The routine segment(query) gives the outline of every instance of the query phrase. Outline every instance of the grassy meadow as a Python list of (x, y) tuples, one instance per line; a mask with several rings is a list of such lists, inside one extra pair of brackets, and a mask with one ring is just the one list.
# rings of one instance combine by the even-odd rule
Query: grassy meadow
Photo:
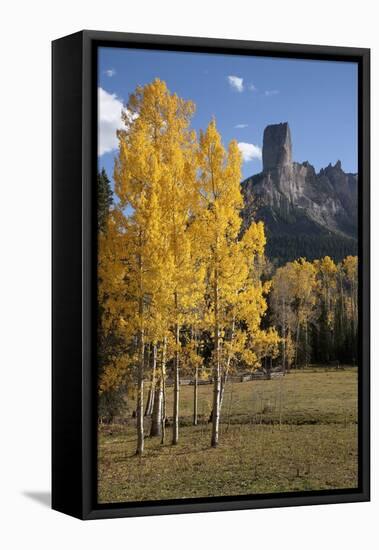
[[(312, 490), (352, 488), (357, 486), (358, 449), (357, 444), (357, 369), (350, 367), (334, 371), (330, 367), (299, 370), (277, 379), (227, 383), (221, 417), (219, 447), (210, 448), (211, 425), (208, 421), (212, 400), (212, 385), (199, 385), (199, 422), (197, 426), (192, 425), (193, 386), (180, 386), (180, 428), (178, 445), (171, 445), (171, 425), (167, 426), (165, 446), (161, 446), (159, 437), (145, 439), (145, 454), (135, 457), (136, 441), (135, 419), (131, 416), (136, 404), (130, 400), (125, 423), (99, 425), (98, 450), (98, 499), (100, 503), (267, 493)], [(172, 414), (172, 387), (167, 389), (167, 413), (169, 421)], [(145, 433), (149, 433), (150, 419), (145, 418)]]

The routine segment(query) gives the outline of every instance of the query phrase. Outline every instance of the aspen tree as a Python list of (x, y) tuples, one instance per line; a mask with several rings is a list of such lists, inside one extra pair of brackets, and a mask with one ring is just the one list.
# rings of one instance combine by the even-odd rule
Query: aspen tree
[(162, 173), (159, 182), (159, 198), (162, 215), (162, 229), (168, 244), (164, 256), (166, 275), (172, 294), (168, 305), (173, 323), (171, 328), (175, 341), (173, 379), (174, 377), (173, 426), (172, 443), (177, 444), (179, 437), (180, 354), (181, 350), (180, 331), (194, 298), (192, 290), (195, 267), (193, 260), (190, 226), (191, 218), (196, 207), (197, 194), (196, 183), (195, 133), (189, 127), (194, 110), (193, 103), (180, 98), (175, 94), (170, 94), (164, 82), (156, 80), (152, 84), (158, 120), (162, 120), (157, 145)]
[(311, 320), (314, 320), (314, 310), (316, 302), (316, 289), (317, 285), (316, 278), (316, 271), (313, 264), (302, 258), (299, 260), (294, 262), (297, 277), (296, 282), (296, 292), (297, 312), (299, 325), (303, 328), (305, 340), (304, 353), (305, 366), (308, 366), (309, 358), (309, 324)]
[[(200, 170), (199, 179), (199, 187), (203, 209), (197, 223), (198, 233), (204, 248), (203, 257), (207, 272), (206, 279), (206, 299), (208, 307), (207, 322), (213, 336), (214, 347), (213, 356), (213, 397), (211, 446), (217, 447), (219, 439), (219, 428), (221, 404), (221, 382), (224, 357), (223, 351), (226, 332), (230, 331), (230, 338), (233, 342), (236, 310), (241, 291), (247, 291), (246, 282), (250, 273), (248, 262), (244, 261), (243, 249), (254, 230), (249, 233), (244, 244), (240, 241), (241, 223), (240, 210), (242, 206), (242, 198), (240, 189), (241, 167), (241, 156), (235, 141), (231, 141), (227, 153), (224, 148), (214, 120), (209, 125), (206, 131), (200, 134), (199, 154), (198, 161)], [(232, 345), (227, 350), (232, 352)]]
[(125, 314), (124, 318), (131, 337), (136, 337), (138, 350), (137, 373), (137, 447), (136, 454), (141, 455), (144, 449), (143, 401), (145, 350), (151, 313), (154, 306), (154, 299), (159, 289), (158, 271), (160, 254), (160, 212), (158, 200), (159, 184), (162, 173), (159, 154), (155, 145), (155, 135), (157, 128), (152, 125), (152, 116), (154, 119), (154, 96), (139, 89), (137, 96), (131, 96), (128, 107), (124, 114), (125, 129), (118, 132), (119, 142), (119, 154), (115, 162), (114, 176), (116, 193), (119, 200), (119, 208), (124, 216), (122, 262), (125, 270), (124, 279)]
[(98, 235), (97, 287), (98, 301), (98, 307), (99, 369), (98, 380), (99, 396), (109, 395), (127, 382), (132, 380), (129, 357), (126, 353), (127, 348), (124, 338), (124, 327), (122, 322), (123, 312), (123, 301), (122, 297), (124, 269), (119, 260), (122, 241), (120, 234), (119, 218), (117, 208), (109, 212), (107, 217), (102, 216), (102, 225)]
[(174, 382), (173, 443), (178, 442), (179, 405), (180, 328), (183, 322), (193, 268), (188, 229), (191, 213), (194, 208), (196, 163), (194, 162), (195, 134), (188, 128), (194, 109), (193, 104), (169, 92), (165, 83), (156, 78), (151, 84), (137, 88), (135, 93), (131, 95), (124, 115), (125, 129), (119, 131), (120, 151), (115, 167), (116, 192), (124, 208), (128, 206), (132, 211), (129, 222), (136, 234), (135, 279), (139, 285), (132, 293), (138, 296), (138, 307), (137, 318), (141, 320), (138, 329), (139, 351), (137, 424), (139, 435), (143, 427), (139, 418), (140, 401), (143, 397), (143, 355), (148, 338), (149, 326), (160, 308), (166, 308), (172, 320), (171, 327), (175, 339), (174, 362)]
[(261, 334), (260, 325), (267, 308), (266, 296), (270, 289), (270, 282), (261, 283), (259, 265), (263, 256), (266, 242), (264, 231), (264, 224), (260, 222), (253, 222), (238, 242), (234, 252), (236, 261), (239, 266), (238, 272), (234, 272), (235, 293), (229, 297), (225, 319), (223, 346), (224, 349), (221, 378), (220, 409), (222, 405), (226, 382), (233, 363), (239, 363), (252, 369), (260, 366), (256, 360), (254, 350), (257, 344), (258, 335)]
[(338, 269), (335, 263), (328, 255), (323, 258), (313, 262), (316, 270), (316, 278), (317, 282), (316, 291), (316, 309), (318, 310), (317, 331), (317, 348), (315, 351), (316, 358), (328, 362), (333, 357), (335, 352), (335, 340), (336, 336), (335, 333), (336, 321), (335, 317), (337, 309), (337, 277)]
[(272, 280), (272, 290), (270, 294), (270, 302), (273, 312), (274, 319), (276, 323), (280, 328), (282, 353), (282, 369), (284, 373), (289, 368), (290, 364), (288, 353), (288, 340), (292, 341), (292, 335), (295, 330), (295, 325), (297, 325), (296, 316), (292, 306), (296, 291), (295, 287), (296, 279), (293, 263), (287, 263), (286, 265), (277, 269)]
[(353, 322), (354, 330), (357, 331), (358, 321), (358, 260), (357, 256), (347, 256), (342, 263), (342, 268), (345, 274), (346, 281), (350, 298), (351, 317)]

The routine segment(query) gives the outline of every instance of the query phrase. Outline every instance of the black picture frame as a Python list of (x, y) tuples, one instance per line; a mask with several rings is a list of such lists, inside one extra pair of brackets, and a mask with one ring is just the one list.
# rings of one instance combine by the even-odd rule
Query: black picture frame
[[(81, 519), (91, 519), (290, 506), (366, 501), (370, 499), (370, 49), (152, 35), (93, 31), (82, 31), (52, 42), (52, 125), (53, 235), (52, 348), (52, 508)], [(94, 183), (97, 170), (97, 70), (96, 57), (97, 47), (108, 46), (183, 51), (358, 62), (358, 120), (359, 226), (359, 384), (359, 485), (357, 489), (211, 498), (100, 505), (96, 501), (96, 270), (96, 200)]]

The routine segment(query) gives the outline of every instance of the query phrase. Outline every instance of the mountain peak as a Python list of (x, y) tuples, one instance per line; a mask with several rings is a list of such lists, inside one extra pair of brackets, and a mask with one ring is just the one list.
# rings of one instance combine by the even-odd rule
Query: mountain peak
[(292, 145), (290, 129), (288, 122), (276, 124), (267, 126), (264, 131), (263, 142), (263, 149), (262, 153), (263, 159), (263, 170), (268, 171), (283, 166), (292, 164)]
[(313, 259), (328, 255), (338, 261), (347, 255), (355, 255), (357, 250), (357, 175), (343, 172), (340, 160), (323, 169), (317, 174), (312, 164), (307, 161), (302, 163), (292, 162), (292, 147), (290, 130), (288, 122), (266, 126), (263, 141), (263, 171), (245, 180), (242, 184), (244, 199), (244, 207), (242, 213), (245, 229), (252, 221), (262, 220), (265, 224), (265, 230), (268, 237), (266, 251), (269, 258), (282, 263), (301, 257)]

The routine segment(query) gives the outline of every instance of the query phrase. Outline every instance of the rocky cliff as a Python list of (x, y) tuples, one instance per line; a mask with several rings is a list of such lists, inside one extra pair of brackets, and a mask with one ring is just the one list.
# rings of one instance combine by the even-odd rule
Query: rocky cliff
[(281, 263), (303, 256), (312, 259), (326, 255), (330, 255), (338, 261), (347, 255), (357, 253), (357, 175), (343, 172), (340, 161), (333, 166), (331, 164), (317, 173), (309, 162), (298, 163), (292, 161), (292, 146), (290, 129), (287, 122), (266, 127), (263, 142), (263, 172), (243, 180), (242, 185), (245, 206), (242, 213), (245, 227), (249, 226), (252, 220), (264, 220), (268, 239), (266, 251), (271, 260)]

